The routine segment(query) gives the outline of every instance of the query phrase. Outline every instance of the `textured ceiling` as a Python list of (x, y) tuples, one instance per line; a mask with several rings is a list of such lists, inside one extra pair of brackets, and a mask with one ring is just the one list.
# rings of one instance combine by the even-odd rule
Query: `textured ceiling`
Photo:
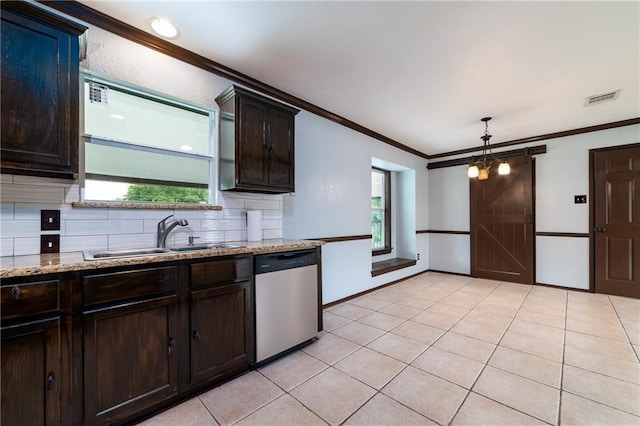
[[(432, 154), (479, 145), (484, 126), (480, 118), (491, 115), (492, 143), (640, 117), (640, 2), (430, 2), (334, 2), (312, 1), (289, 2), (149, 1), (80, 1), (84, 4), (148, 32), (148, 18), (158, 15), (172, 20), (181, 30), (181, 37), (171, 42), (328, 110), (422, 152)], [(585, 97), (621, 89), (618, 100), (584, 108)]]

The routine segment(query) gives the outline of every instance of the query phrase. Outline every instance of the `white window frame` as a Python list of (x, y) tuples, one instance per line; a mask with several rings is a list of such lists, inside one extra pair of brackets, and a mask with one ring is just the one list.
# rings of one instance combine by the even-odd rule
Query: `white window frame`
[[(218, 193), (217, 188), (217, 165), (218, 139), (217, 125), (218, 115), (215, 110), (192, 104), (166, 94), (115, 79), (103, 77), (89, 70), (81, 69), (79, 82), (80, 90), (80, 117), (79, 170), (80, 202), (92, 202), (85, 198), (86, 167), (85, 162), (85, 143), (92, 143), (141, 151), (172, 155), (178, 157), (207, 159), (209, 163), (208, 194), (207, 205), (217, 204)], [(108, 139), (85, 133), (85, 104), (85, 84), (87, 80), (125, 91), (131, 94), (168, 104), (178, 108), (203, 112), (209, 116), (209, 131), (210, 155), (177, 151), (124, 141)], [(122, 201), (112, 200), (110, 202), (117, 203)], [(188, 205), (190, 203), (178, 203)]]

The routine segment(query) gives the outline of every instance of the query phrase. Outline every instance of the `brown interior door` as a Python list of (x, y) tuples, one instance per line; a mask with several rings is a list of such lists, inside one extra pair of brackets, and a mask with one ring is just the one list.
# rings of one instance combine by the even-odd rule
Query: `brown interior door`
[(533, 208), (534, 204), (533, 193), (533, 160), (528, 156), (509, 159), (512, 172), (508, 175), (498, 175), (496, 166), (492, 168), (489, 180), (470, 179), (471, 275), (475, 277), (530, 284), (534, 284), (534, 239)]
[(640, 279), (639, 275), (640, 261), (640, 146), (593, 151), (594, 189), (593, 193), (594, 211), (594, 263), (595, 291), (598, 292), (640, 298)]

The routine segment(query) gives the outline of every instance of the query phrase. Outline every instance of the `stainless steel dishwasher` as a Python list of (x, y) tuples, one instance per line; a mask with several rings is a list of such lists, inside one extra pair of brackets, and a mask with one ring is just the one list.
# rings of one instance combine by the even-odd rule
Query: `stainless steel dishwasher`
[(318, 277), (316, 249), (257, 255), (255, 259), (256, 352), (256, 364), (263, 364), (277, 357), (311, 342), (318, 335)]

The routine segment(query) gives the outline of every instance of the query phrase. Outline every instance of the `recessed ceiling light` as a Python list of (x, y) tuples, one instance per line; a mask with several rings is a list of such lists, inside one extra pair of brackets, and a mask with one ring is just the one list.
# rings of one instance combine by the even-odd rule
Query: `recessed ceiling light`
[(125, 118), (124, 116), (119, 114), (113, 113), (114, 114), (110, 114), (110, 117), (117, 120), (124, 120)]
[(184, 145), (180, 146), (180, 149), (184, 151), (192, 151), (193, 149), (194, 148), (190, 145)]
[(180, 35), (179, 30), (168, 20), (163, 18), (153, 17), (149, 19), (149, 23), (153, 31), (160, 36), (169, 39), (177, 39)]

